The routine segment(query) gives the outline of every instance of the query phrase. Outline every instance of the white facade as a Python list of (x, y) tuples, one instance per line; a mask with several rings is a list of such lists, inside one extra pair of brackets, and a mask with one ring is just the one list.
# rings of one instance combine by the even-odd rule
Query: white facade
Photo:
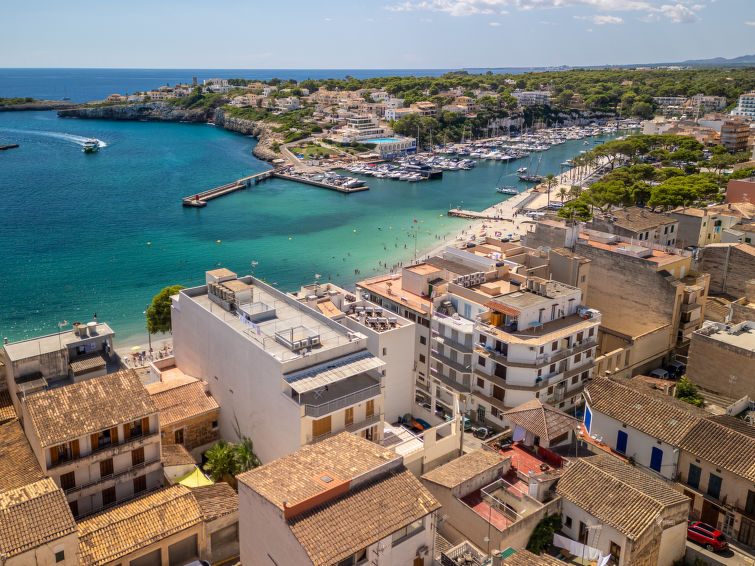
[[(368, 352), (366, 336), (350, 330), (318, 312), (314, 312), (294, 299), (251, 277), (236, 279), (235, 273), (216, 282), (218, 293), (232, 285), (250, 292), (249, 298), (241, 300), (227, 296), (229, 304), (220, 304), (208, 296), (208, 285), (184, 290), (173, 299), (172, 320), (176, 365), (185, 372), (207, 383), (209, 391), (223, 409), (220, 414), (220, 437), (236, 440), (236, 427), (254, 441), (255, 450), (263, 463), (290, 454), (302, 446), (339, 431), (348, 430), (375, 441), (382, 437), (383, 405), (383, 364)], [(330, 367), (345, 367), (339, 379), (331, 379)], [(322, 385), (308, 387), (314, 373)], [(369, 370), (357, 371), (362, 364), (368, 364)], [(239, 312), (246, 318), (246, 323), (239, 318)], [(236, 304), (232, 313), (229, 307), (230, 303)]]
[(525, 106), (544, 105), (550, 106), (551, 96), (551, 92), (547, 91), (524, 91), (516, 90), (511, 93), (514, 98), (516, 98), (519, 107)]
[(742, 94), (739, 98), (738, 106), (733, 110), (730, 115), (747, 117), (751, 119), (755, 119), (755, 92), (751, 92), (746, 94)]
[[(668, 479), (674, 479), (676, 474), (678, 458), (678, 449), (639, 430), (618, 421), (596, 410), (590, 406), (589, 400), (586, 400), (585, 413), (585, 425), (589, 434), (600, 439), (613, 450), (629, 458), (633, 458), (635, 463)], [(657, 464), (651, 469), (651, 461), (654, 450), (662, 452), (659, 470)], [(623, 451), (618, 449), (619, 442), (626, 443), (626, 447)], [(622, 437), (619, 441), (620, 432)]]

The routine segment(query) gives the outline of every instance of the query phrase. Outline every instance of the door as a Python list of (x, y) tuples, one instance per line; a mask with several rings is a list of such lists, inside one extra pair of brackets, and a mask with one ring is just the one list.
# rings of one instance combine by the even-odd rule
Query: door
[(617, 436), (616, 451), (622, 454), (626, 453), (627, 442), (628, 436), (626, 432), (619, 430)]
[(737, 540), (747, 545), (751, 546), (755, 546), (755, 521), (752, 521), (743, 517), (742, 517), (739, 531), (738, 535)]
[(587, 406), (585, 406), (585, 410), (584, 425), (586, 430), (588, 434), (590, 434), (591, 422), (592, 414), (590, 408)]
[(717, 529), (718, 521), (719, 511), (711, 502), (704, 498), (703, 503), (701, 517), (701, 521), (710, 525)]
[(650, 468), (660, 473), (661, 471), (663, 452), (662, 450), (656, 447), (652, 447), (650, 466)]

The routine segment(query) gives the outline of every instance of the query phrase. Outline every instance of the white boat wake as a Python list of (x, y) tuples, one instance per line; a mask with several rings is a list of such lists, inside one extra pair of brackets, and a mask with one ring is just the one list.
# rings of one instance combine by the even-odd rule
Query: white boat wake
[(100, 148), (105, 147), (108, 145), (105, 141), (94, 138), (89, 138), (73, 134), (40, 130), (25, 130), (9, 128), (0, 128), (0, 132), (7, 132), (19, 134), (30, 134), (59, 139), (71, 142), (83, 147), (84, 143), (90, 139), (96, 139), (99, 143)]

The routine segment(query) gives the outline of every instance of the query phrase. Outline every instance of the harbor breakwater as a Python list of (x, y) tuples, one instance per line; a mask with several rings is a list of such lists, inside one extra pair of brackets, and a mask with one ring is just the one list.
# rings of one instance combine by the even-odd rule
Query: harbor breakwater
[(149, 102), (130, 105), (114, 105), (66, 109), (58, 111), (58, 116), (79, 118), (124, 121), (190, 122), (195, 123), (212, 123), (227, 130), (255, 137), (258, 141), (253, 151), (255, 157), (268, 162), (280, 157), (273, 149), (276, 138), (271, 126), (266, 123), (247, 120), (228, 116), (222, 108), (209, 108), (187, 109), (172, 106), (163, 102)]

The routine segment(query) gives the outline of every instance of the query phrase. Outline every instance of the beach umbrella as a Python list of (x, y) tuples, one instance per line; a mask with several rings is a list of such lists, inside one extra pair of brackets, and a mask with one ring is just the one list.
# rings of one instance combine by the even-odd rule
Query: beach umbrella
[(141, 346), (134, 346), (130, 349), (133, 351), (134, 350), (141, 350), (144, 348)]

